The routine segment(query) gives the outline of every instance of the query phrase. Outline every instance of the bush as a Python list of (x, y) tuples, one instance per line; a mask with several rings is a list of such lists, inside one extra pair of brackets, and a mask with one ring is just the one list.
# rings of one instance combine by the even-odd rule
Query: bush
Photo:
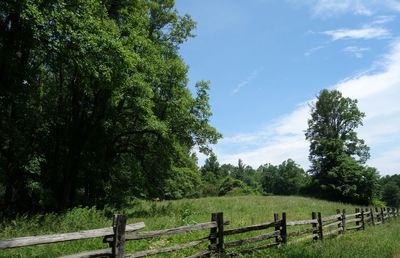
[(234, 195), (249, 194), (253, 193), (253, 190), (249, 187), (242, 181), (237, 179), (235, 179), (229, 176), (227, 176), (222, 182), (219, 188), (219, 194), (220, 196), (227, 195)]
[(166, 182), (165, 189), (164, 187), (165, 195), (166, 199), (173, 199), (190, 198), (199, 197), (200, 195), (201, 183), (201, 179), (199, 174), (195, 171), (189, 168), (176, 168), (176, 167), (172, 169), (172, 174), (170, 178)]

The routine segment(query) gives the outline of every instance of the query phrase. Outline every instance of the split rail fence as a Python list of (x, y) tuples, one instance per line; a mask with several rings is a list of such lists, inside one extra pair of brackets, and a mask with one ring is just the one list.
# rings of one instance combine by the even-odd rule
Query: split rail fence
[[(335, 214), (323, 218), (321, 212), (312, 212), (309, 220), (287, 221), (287, 215), (284, 211), (280, 216), (275, 212), (273, 221), (254, 225), (231, 229), (226, 229), (225, 226), (229, 225), (229, 221), (224, 221), (222, 212), (211, 214), (211, 221), (207, 222), (167, 229), (153, 231), (137, 232), (145, 226), (144, 222), (126, 225), (127, 217), (123, 215), (115, 215), (113, 222), (113, 227), (61, 234), (29, 237), (23, 237), (5, 240), (0, 240), (0, 249), (14, 248), (92, 238), (103, 237), (103, 242), (109, 244), (109, 248), (66, 256), (62, 258), (101, 257), (132, 258), (149, 256), (166, 253), (171, 253), (187, 249), (195, 250), (207, 243), (208, 248), (187, 257), (213, 257), (234, 256), (285, 244), (291, 244), (307, 240), (322, 240), (327, 236), (344, 234), (348, 231), (355, 230), (364, 230), (367, 225), (373, 226), (388, 222), (393, 218), (400, 216), (400, 209), (392, 208), (356, 208), (354, 213), (349, 214), (344, 210), (337, 210)], [(202, 238), (189, 242), (166, 247), (145, 250), (125, 255), (125, 243), (129, 241), (151, 239), (167, 235), (180, 234), (207, 230), (207, 234)], [(256, 236), (250, 234), (256, 231), (263, 231)], [(238, 235), (242, 235), (242, 238), (238, 239)], [(231, 236), (237, 236), (231, 240)]]

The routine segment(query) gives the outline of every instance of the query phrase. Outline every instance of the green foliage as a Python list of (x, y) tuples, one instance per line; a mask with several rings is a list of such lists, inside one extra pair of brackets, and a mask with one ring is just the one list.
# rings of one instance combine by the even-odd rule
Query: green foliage
[(259, 187), (260, 180), (259, 175), (259, 173), (250, 166), (249, 165), (245, 165), (241, 159), (238, 160), (238, 165), (230, 174), (232, 177), (242, 181), (247, 185), (252, 188), (254, 189), (258, 189)]
[[(183, 168), (180, 174), (196, 170), (195, 158), (191, 154), (193, 146), (198, 146), (201, 152), (210, 153), (209, 144), (215, 143), (222, 136), (208, 123), (211, 115), (208, 94), (209, 82), (196, 83), (197, 93), (193, 97), (187, 87), (187, 68), (179, 54), (179, 45), (191, 37), (195, 24), (188, 15), (180, 16), (174, 7), (174, 1), (141, 0), (127, 1), (113, 1), (79, 0), (75, 1), (53, 0), (49, 1), (6, 1), (0, 3), (0, 72), (2, 70), (0, 100), (0, 170), (0, 183), (4, 188), (0, 203), (10, 212), (63, 209), (81, 204), (102, 206), (108, 203), (121, 204), (128, 196), (165, 198), (165, 189), (171, 190), (171, 177), (175, 176), (176, 169)], [(178, 195), (185, 196), (187, 190), (177, 190)]]
[(215, 177), (219, 177), (219, 174), (220, 166), (216, 156), (214, 153), (211, 153), (210, 157), (206, 159), (204, 164), (201, 169), (201, 172), (204, 177), (207, 173), (210, 173), (214, 175)]
[(260, 166), (258, 170), (262, 173), (262, 177), (261, 181), (264, 193), (271, 193), (279, 195), (297, 195), (301, 193), (303, 189), (309, 185), (310, 178), (300, 166), (293, 161), (294, 160), (289, 159), (278, 166), (268, 164)]
[(349, 202), (366, 203), (370, 203), (372, 199), (377, 193), (377, 184), (378, 174), (376, 170), (372, 168), (362, 166), (369, 157), (369, 148), (365, 145), (364, 141), (358, 138), (355, 129), (362, 124), (362, 118), (366, 115), (358, 110), (357, 101), (352, 99), (343, 97), (339, 91), (335, 90), (332, 91), (324, 90), (319, 93), (317, 101), (311, 108), (311, 119), (308, 120), (308, 128), (306, 132), (306, 137), (310, 142), (310, 153), (309, 158), (311, 162), (311, 167), (310, 171), (313, 176), (313, 183), (314, 189), (321, 197)]
[(371, 202), (372, 206), (377, 207), (386, 207), (387, 205), (386, 203), (382, 201), (377, 198), (373, 198)]
[(384, 200), (388, 206), (393, 207), (400, 207), (400, 188), (397, 184), (393, 182), (390, 182), (383, 186), (382, 195), (383, 202)]
[(395, 174), (393, 175), (388, 175), (381, 178), (380, 179), (380, 184), (383, 185), (387, 184), (391, 182), (395, 183), (396, 185), (400, 187), (400, 176), (399, 174)]
[(244, 164), (239, 158), (238, 167), (230, 164), (224, 164), (220, 166), (215, 155), (211, 154), (209, 158), (205, 160), (205, 164), (201, 167), (202, 179), (203, 183), (202, 188), (203, 196), (232, 195), (242, 195), (244, 194), (261, 192), (261, 183), (260, 185), (261, 174), (250, 166)]
[(167, 178), (165, 189), (165, 194), (166, 198), (171, 199), (179, 199), (185, 197), (192, 197), (192, 198), (200, 196), (199, 187), (201, 184), (201, 178), (197, 171), (194, 171), (189, 168), (173, 168), (172, 171), (173, 175), (168, 179)]
[(381, 187), (381, 200), (388, 205), (395, 207), (399, 207), (400, 205), (400, 175), (396, 174), (392, 175), (388, 175), (384, 177), (380, 178), (379, 182)]
[(249, 194), (253, 192), (253, 190), (242, 181), (229, 176), (227, 176), (221, 183), (219, 189), (219, 194), (220, 196), (227, 195), (238, 195)]

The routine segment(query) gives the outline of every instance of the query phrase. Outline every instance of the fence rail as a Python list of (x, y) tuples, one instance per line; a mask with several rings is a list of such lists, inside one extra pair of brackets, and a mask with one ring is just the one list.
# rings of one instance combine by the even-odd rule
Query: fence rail
[[(108, 236), (112, 237), (114, 233), (112, 226), (107, 228), (104, 228), (91, 230), (87, 230), (76, 232), (71, 233), (55, 234), (39, 236), (22, 237), (4, 240), (0, 240), (0, 249), (15, 248), (19, 247), (32, 246), (42, 244), (49, 244), (53, 243), (87, 239)], [(135, 231), (145, 227), (144, 222), (126, 225), (125, 232)]]
[[(356, 208), (354, 213), (348, 215), (345, 210), (336, 210), (336, 214), (323, 217), (320, 212), (312, 212), (310, 219), (291, 221), (287, 221), (285, 211), (281, 215), (281, 220), (276, 212), (273, 221), (231, 229), (224, 229), (229, 225), (229, 221), (224, 221), (222, 212), (211, 214), (211, 221), (169, 229), (141, 232), (136, 232), (146, 226), (143, 222), (126, 225), (126, 215), (115, 215), (113, 222), (113, 227), (81, 231), (70, 233), (46, 235), (42, 236), (22, 237), (4, 240), (0, 240), (0, 249), (15, 248), (92, 238), (103, 237), (103, 242), (109, 244), (109, 248), (79, 253), (61, 257), (68, 258), (99, 257), (132, 258), (150, 256), (165, 253), (175, 252), (187, 249), (200, 248), (203, 244), (208, 243), (207, 250), (199, 250), (188, 258), (218, 256), (233, 256), (252, 252), (285, 244), (292, 244), (311, 239), (315, 240), (322, 240), (328, 236), (344, 234), (350, 230), (364, 230), (366, 225), (373, 226), (388, 222), (394, 217), (400, 216), (400, 211), (396, 208), (386, 207), (382, 208), (368, 208), (362, 209)], [(125, 242), (147, 239), (157, 238), (174, 234), (182, 234), (204, 230), (209, 230), (205, 236), (199, 239), (184, 243), (176, 244), (172, 246), (139, 251), (129, 254), (125, 254)], [(264, 231), (256, 235), (249, 236), (248, 232)], [(235, 239), (227, 241), (230, 236), (235, 236)], [(239, 234), (248, 234), (240, 238)]]

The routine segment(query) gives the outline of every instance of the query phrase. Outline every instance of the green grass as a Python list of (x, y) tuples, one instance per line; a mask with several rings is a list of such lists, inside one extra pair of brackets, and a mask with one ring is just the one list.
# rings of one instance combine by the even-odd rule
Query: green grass
[[(287, 217), (289, 221), (301, 219), (310, 219), (312, 210), (321, 212), (323, 216), (334, 214), (337, 208), (346, 209), (350, 213), (354, 211), (355, 206), (302, 197), (286, 196), (239, 196), (235, 197), (214, 197), (189, 200), (150, 202), (152, 201), (136, 201), (128, 208), (123, 211), (128, 217), (128, 223), (143, 221), (146, 225), (146, 230), (162, 229), (197, 223), (210, 221), (211, 213), (220, 211), (224, 212), (224, 219), (231, 221), (230, 228), (272, 221), (274, 213), (287, 212)], [(390, 257), (395, 254), (400, 254), (396, 248), (400, 240), (400, 222), (393, 222), (380, 226), (376, 226), (376, 230), (369, 228), (365, 231), (350, 233), (340, 238), (328, 239), (322, 243), (306, 244), (300, 244), (269, 250), (251, 255), (257, 257), (264, 257), (270, 255), (281, 257), (345, 257), (340, 248), (350, 249), (345, 252), (353, 253), (352, 257)], [(24, 236), (69, 232), (111, 226), (111, 212), (98, 211), (86, 208), (76, 208), (64, 214), (51, 214), (29, 217), (20, 217), (12, 221), (5, 221), (0, 224), (0, 239)], [(0, 257), (54, 257), (89, 250), (101, 249), (108, 247), (99, 239), (95, 239), (36, 246), (0, 251)], [(197, 232), (153, 239), (152, 241), (128, 241), (127, 252), (167, 246), (177, 243), (187, 242), (207, 235), (208, 231)], [(193, 253), (193, 249), (185, 253), (164, 255), (167, 257), (175, 256), (179, 257), (185, 254)], [(247, 236), (260, 234), (256, 232), (247, 234)], [(234, 240), (231, 236), (227, 241)], [(379, 253), (384, 256), (375, 256)], [(357, 251), (359, 249), (368, 251)]]
[(288, 258), (303, 257), (308, 258), (319, 257), (324, 258), (339, 257), (343, 258), (368, 257), (380, 258), (391, 257), (400, 257), (400, 219), (397, 218), (385, 224), (372, 227), (367, 227), (365, 231), (351, 232), (339, 237), (332, 237), (323, 241), (316, 241), (313, 243), (306, 243), (298, 245), (291, 245), (262, 252), (254, 253), (253, 257), (283, 257)]

